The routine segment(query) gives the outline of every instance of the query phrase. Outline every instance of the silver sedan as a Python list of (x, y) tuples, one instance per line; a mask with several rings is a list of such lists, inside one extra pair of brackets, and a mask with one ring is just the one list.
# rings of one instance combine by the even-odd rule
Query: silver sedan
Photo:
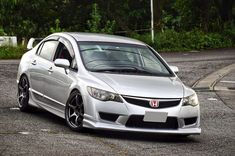
[(177, 76), (178, 68), (173, 66), (169, 66), (159, 54), (147, 45), (139, 41), (132, 39), (118, 36), (87, 33), (56, 33), (47, 37), (33, 48), (33, 42), (29, 42), (28, 47), (29, 51), (24, 54), (22, 58), (19, 66), (17, 78), (18, 88), (18, 100), (20, 111), (29, 111), (37, 107), (44, 109), (52, 113), (65, 119), (68, 126), (73, 130), (80, 131), (84, 128), (116, 130), (121, 131), (128, 131), (178, 134), (183, 135), (200, 134), (200, 112), (198, 99), (196, 93), (191, 89), (183, 84)]

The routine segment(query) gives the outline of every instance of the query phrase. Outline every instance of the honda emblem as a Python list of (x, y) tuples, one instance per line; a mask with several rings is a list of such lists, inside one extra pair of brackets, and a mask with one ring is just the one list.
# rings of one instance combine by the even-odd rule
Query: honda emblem
[(159, 103), (158, 100), (152, 99), (152, 101), (151, 99), (149, 103), (151, 107), (155, 108), (159, 107)]

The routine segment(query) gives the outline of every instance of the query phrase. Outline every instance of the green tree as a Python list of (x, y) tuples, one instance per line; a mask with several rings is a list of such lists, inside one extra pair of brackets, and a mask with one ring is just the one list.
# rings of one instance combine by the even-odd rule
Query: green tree
[(90, 32), (94, 32), (98, 33), (99, 32), (112, 34), (114, 29), (115, 23), (114, 19), (113, 21), (109, 21), (109, 20), (104, 23), (104, 26), (102, 26), (102, 22), (101, 20), (102, 18), (99, 11), (98, 5), (95, 2), (92, 6), (91, 19), (87, 21), (88, 26), (89, 30), (86, 30)]
[(61, 28), (60, 25), (60, 21), (61, 20), (57, 19), (55, 21), (55, 27), (51, 27), (50, 30), (51, 33), (53, 33), (65, 31), (65, 29)]

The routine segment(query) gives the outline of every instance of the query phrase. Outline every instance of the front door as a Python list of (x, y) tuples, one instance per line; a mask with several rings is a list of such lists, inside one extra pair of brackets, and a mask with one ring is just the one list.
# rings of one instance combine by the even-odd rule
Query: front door
[(70, 62), (71, 66), (68, 70), (68, 72), (66, 72), (64, 68), (60, 67), (55, 67), (54, 62), (50, 62), (48, 65), (48, 69), (49, 69), (46, 76), (45, 75), (45, 79), (44, 84), (45, 82), (44, 91), (44, 97), (47, 101), (47, 103), (50, 103), (54, 108), (59, 110), (59, 111), (63, 113), (66, 102), (67, 102), (68, 94), (69, 89), (73, 81), (73, 76), (70, 75), (75, 71), (71, 70), (74, 58), (74, 55), (70, 48), (60, 39), (59, 42), (60, 40), (58, 47), (54, 56), (53, 61), (54, 61), (59, 58), (62, 59), (66, 59)]

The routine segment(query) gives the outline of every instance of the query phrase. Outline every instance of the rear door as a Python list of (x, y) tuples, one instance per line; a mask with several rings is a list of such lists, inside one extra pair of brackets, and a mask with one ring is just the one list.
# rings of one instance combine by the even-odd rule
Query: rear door
[(45, 84), (45, 77), (46, 77), (48, 73), (49, 67), (48, 67), (52, 60), (56, 50), (59, 42), (53, 39), (45, 41), (39, 46), (39, 47), (36, 55), (32, 61), (30, 66), (29, 75), (30, 73), (31, 88), (35, 99), (39, 101), (43, 101), (43, 97)]

